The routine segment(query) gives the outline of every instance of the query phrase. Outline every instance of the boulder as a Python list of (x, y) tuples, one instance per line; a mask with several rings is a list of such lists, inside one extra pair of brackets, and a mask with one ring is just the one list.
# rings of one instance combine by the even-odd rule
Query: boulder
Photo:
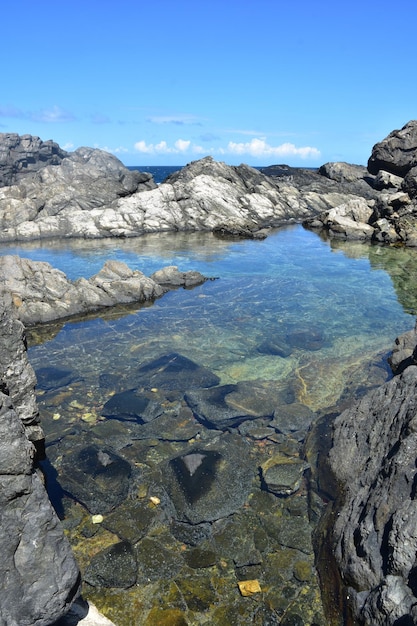
[(343, 162), (329, 162), (319, 167), (319, 174), (337, 182), (352, 182), (363, 179), (367, 176), (369, 176), (369, 172), (365, 166), (350, 164)]
[(371, 156), (368, 161), (368, 169), (371, 174), (376, 174), (381, 170), (403, 177), (408, 173), (410, 169), (417, 165), (417, 120), (411, 120), (399, 130), (392, 131), (385, 139), (378, 143), (373, 147)]
[(196, 524), (218, 520), (229, 516), (243, 506), (249, 496), (256, 473), (256, 468), (250, 455), (252, 449), (240, 436), (226, 433), (198, 446), (191, 447), (184, 453), (171, 459), (163, 469), (164, 479), (167, 491), (173, 503), (177, 521)]
[(373, 208), (368, 201), (363, 198), (358, 198), (349, 200), (345, 203), (330, 209), (316, 216), (305, 221), (304, 224), (313, 229), (324, 228), (331, 236), (348, 239), (358, 239), (362, 240), (371, 239), (374, 233), (374, 228), (368, 223), (373, 213)]

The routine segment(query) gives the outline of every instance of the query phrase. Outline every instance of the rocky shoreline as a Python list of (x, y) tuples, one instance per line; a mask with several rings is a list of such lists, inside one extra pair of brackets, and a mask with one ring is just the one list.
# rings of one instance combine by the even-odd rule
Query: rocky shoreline
[[(330, 236), (409, 246), (417, 246), (417, 122), (413, 120), (374, 147), (367, 168), (343, 163), (324, 164), (318, 173), (278, 166), (260, 172), (245, 165), (233, 167), (206, 158), (190, 164), (157, 186), (149, 175), (130, 171), (111, 155), (85, 147), (68, 154), (56, 144), (28, 136), (0, 134), (0, 241), (24, 241), (55, 237), (135, 237), (147, 232), (211, 230), (222, 236), (264, 237), (266, 228), (290, 222), (301, 222)], [(0, 608), (0, 617), (5, 626), (47, 626), (64, 617), (80, 592), (80, 572), (46, 492), (36, 462), (42, 455), (43, 435), (34, 394), (36, 378), (26, 356), (24, 326), (79, 315), (121, 303), (154, 301), (169, 289), (196, 285), (207, 279), (197, 273), (183, 273), (177, 268), (166, 268), (148, 278), (119, 263), (109, 263), (92, 279), (72, 282), (48, 264), (0, 256), (0, 295), (4, 304), (0, 320), (0, 398), (1, 460), (0, 485), (3, 558), (0, 575), (5, 582)], [(394, 378), (341, 413), (332, 424), (332, 444), (326, 457), (319, 462), (340, 487), (340, 493), (332, 506), (331, 547), (358, 624), (411, 624), (417, 621), (415, 502), (415, 426), (417, 371), (417, 335), (414, 331), (399, 339), (391, 357)], [(207, 392), (199, 395), (191, 391), (187, 402), (203, 415)], [(186, 503), (182, 503), (186, 520), (196, 512)], [(204, 451), (191, 452), (191, 456), (210, 456), (210, 445)], [(216, 415), (216, 419), (228, 419), (227, 415)]]

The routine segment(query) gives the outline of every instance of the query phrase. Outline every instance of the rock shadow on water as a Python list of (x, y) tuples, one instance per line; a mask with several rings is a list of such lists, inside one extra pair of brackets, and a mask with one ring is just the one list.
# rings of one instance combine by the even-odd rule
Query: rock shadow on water
[(187, 501), (191, 505), (208, 492), (215, 478), (217, 467), (221, 458), (220, 454), (214, 451), (205, 451), (197, 449), (185, 455), (172, 459), (170, 462)]

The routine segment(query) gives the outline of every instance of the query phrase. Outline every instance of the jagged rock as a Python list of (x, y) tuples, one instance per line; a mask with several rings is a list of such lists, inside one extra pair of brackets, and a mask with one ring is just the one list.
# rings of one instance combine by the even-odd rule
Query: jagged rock
[(23, 178), (33, 174), (48, 165), (59, 165), (68, 153), (60, 148), (58, 144), (52, 141), (42, 141), (39, 137), (28, 135), (24, 135), (20, 136), (14, 133), (0, 133), (0, 187), (6, 186), (14, 184)]
[(121, 304), (152, 301), (160, 297), (170, 288), (175, 288), (179, 285), (190, 287), (200, 284), (207, 279), (198, 272), (181, 272), (174, 268), (169, 268), (156, 273), (156, 278), (164, 283), (164, 287), (138, 270), (131, 270), (125, 263), (113, 260), (107, 261), (99, 272), (89, 279), (81, 278), (75, 281), (69, 280), (64, 273), (45, 262), (39, 262), (10, 255), (0, 256), (0, 275), (4, 277), (4, 285), (11, 293), (17, 317), (28, 326), (95, 311), (101, 308)]
[(373, 207), (369, 206), (369, 202), (362, 198), (357, 198), (328, 210), (313, 218), (308, 219), (303, 223), (307, 226), (314, 229), (321, 228), (325, 229), (331, 236), (353, 239), (371, 239), (374, 233), (374, 229), (368, 222), (373, 214)]
[[(417, 366), (411, 365), (393, 379), (376, 390), (369, 393), (361, 400), (336, 418), (333, 428), (333, 444), (329, 454), (330, 467), (341, 487), (342, 495), (336, 505), (332, 534), (332, 547), (344, 582), (348, 589), (357, 623), (389, 626), (401, 623), (414, 613), (417, 600), (415, 581), (417, 545), (415, 487), (415, 464), (417, 441)], [(409, 336), (403, 343), (408, 344)]]
[(385, 170), (380, 170), (376, 176), (373, 183), (375, 188), (379, 190), (392, 188), (396, 189), (400, 189), (403, 182), (403, 178), (389, 172), (383, 171)]
[(417, 120), (411, 120), (399, 130), (392, 131), (385, 139), (378, 143), (373, 147), (371, 156), (368, 161), (368, 169), (371, 174), (377, 174), (379, 170), (383, 170), (399, 176), (404, 177), (411, 168), (417, 165)]
[(49, 500), (38, 472), (34, 469), (35, 447), (29, 440), (28, 435), (39, 448), (43, 439), (43, 433), (40, 427), (34, 392), (35, 376), (26, 356), (22, 324), (14, 318), (10, 295), (0, 286), (2, 309), (0, 316), (0, 546), (1, 551), (0, 576), (2, 587), (0, 607), (0, 623), (10, 626), (47, 626), (67, 612), (72, 602), (79, 592), (79, 571), (67, 540)]

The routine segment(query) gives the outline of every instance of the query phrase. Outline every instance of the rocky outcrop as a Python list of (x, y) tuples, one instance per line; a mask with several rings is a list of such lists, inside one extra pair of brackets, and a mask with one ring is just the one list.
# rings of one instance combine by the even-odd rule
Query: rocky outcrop
[(373, 147), (371, 156), (368, 161), (368, 169), (370, 173), (376, 174), (380, 171), (386, 171), (403, 178), (413, 167), (417, 165), (417, 120), (412, 120), (399, 130), (392, 131), (384, 140), (378, 143)]
[(2, 584), (0, 607), (0, 623), (6, 626), (46, 626), (66, 613), (79, 592), (79, 571), (71, 550), (44, 488), (42, 480), (34, 464), (36, 446), (40, 447), (43, 435), (39, 422), (34, 393), (35, 375), (25, 355), (23, 325), (14, 318), (10, 295), (0, 284), (2, 307), (0, 318), (0, 508), (1, 548), (0, 577)]
[[(172, 175), (157, 187), (149, 174), (128, 170), (115, 157), (100, 150), (81, 148), (72, 153), (61, 152), (54, 160), (42, 160), (33, 148), (30, 159), (33, 164), (25, 177), (8, 175), (15, 152), (9, 150), (10, 135), (0, 135), (0, 150), (8, 154), (4, 167), (5, 186), (0, 189), (0, 241), (29, 240), (56, 237), (78, 237), (89, 238), (138, 236), (146, 232), (164, 231), (230, 229), (234, 232), (253, 234), (266, 227), (276, 226), (289, 221), (299, 221), (341, 203), (358, 194), (372, 195), (372, 189), (364, 179), (345, 175), (343, 184), (327, 176), (304, 170), (277, 178), (274, 170), (265, 174), (246, 165), (234, 167), (215, 161), (209, 157), (194, 162)], [(25, 135), (25, 145), (33, 146), (41, 141)], [(23, 143), (23, 138), (15, 137), (14, 143)], [(20, 167), (17, 159), (15, 169)]]
[(417, 392), (417, 370), (415, 358), (417, 333), (415, 329), (397, 340), (391, 361), (398, 375), (363, 398), (338, 416), (333, 424), (332, 445), (328, 457), (329, 467), (339, 486), (341, 492), (333, 507), (331, 535), (331, 546), (352, 606), (355, 619), (361, 624), (385, 625), (412, 624), (417, 623), (417, 534), (415, 521), (417, 512), (416, 504)]
[(155, 300), (171, 289), (179, 287), (192, 287), (205, 282), (206, 278), (196, 271), (180, 272), (176, 266), (170, 266), (156, 272), (149, 278), (138, 270), (133, 271), (126, 264), (116, 261), (107, 261), (101, 270), (94, 276), (89, 279), (81, 278), (75, 281), (69, 280), (64, 273), (45, 262), (38, 262), (10, 255), (0, 257), (0, 275), (4, 277), (5, 286), (11, 294), (16, 316), (27, 326), (89, 313), (105, 307), (114, 306), (118, 304), (141, 303)]
[[(368, 163), (368, 174), (363, 174), (363, 179), (368, 181), (377, 193), (371, 198), (365, 196), (369, 209), (360, 215), (346, 215), (346, 202), (337, 205), (305, 220), (305, 226), (315, 229), (324, 229), (331, 236), (355, 239), (368, 239), (379, 243), (396, 244), (400, 243), (412, 247), (417, 245), (417, 122), (413, 119), (400, 130), (393, 131), (381, 142), (375, 145)], [(341, 182), (360, 176), (362, 170), (357, 166), (342, 164), (327, 164), (318, 170), (323, 174)], [(345, 222), (347, 216), (350, 222)]]
[(15, 184), (27, 176), (33, 174), (48, 165), (59, 165), (64, 158), (68, 156), (67, 152), (60, 148), (58, 144), (52, 141), (42, 141), (39, 137), (28, 135), (24, 135), (20, 136), (15, 133), (5, 133), (0, 135), (0, 187), (11, 185)]

